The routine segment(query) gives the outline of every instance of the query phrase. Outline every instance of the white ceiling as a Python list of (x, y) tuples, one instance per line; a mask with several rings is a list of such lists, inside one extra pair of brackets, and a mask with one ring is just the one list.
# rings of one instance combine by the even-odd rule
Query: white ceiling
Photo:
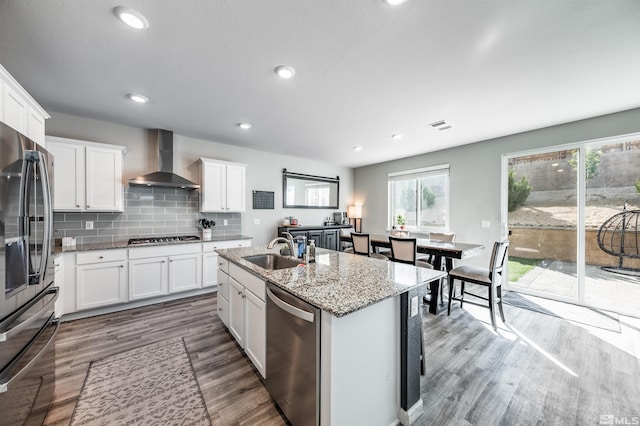
[[(192, 137), (355, 167), (633, 108), (640, 107), (640, 0), (411, 0), (394, 8), (379, 0), (1, 0), (0, 5), (0, 62), (45, 109), (144, 128), (163, 128)], [(113, 8), (119, 5), (133, 8), (145, 15), (151, 25), (144, 31), (130, 29), (114, 17)], [(281, 63), (294, 67), (297, 75), (291, 80), (279, 80), (272, 70)], [(124, 96), (130, 92), (141, 93), (151, 99), (147, 105), (134, 104)], [(454, 127), (445, 131), (434, 130), (428, 124), (445, 118)], [(234, 125), (247, 120), (254, 128), (244, 132)], [(393, 133), (405, 134), (400, 142), (390, 139)], [(352, 149), (356, 144), (365, 148), (356, 153)]]

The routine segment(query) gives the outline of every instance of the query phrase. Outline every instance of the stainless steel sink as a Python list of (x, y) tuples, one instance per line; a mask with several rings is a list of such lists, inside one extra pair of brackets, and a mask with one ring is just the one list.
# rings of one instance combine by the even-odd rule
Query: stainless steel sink
[(243, 257), (243, 259), (248, 261), (256, 265), (268, 270), (276, 270), (294, 267), (298, 265), (303, 262), (288, 257), (272, 253), (267, 254), (255, 255)]

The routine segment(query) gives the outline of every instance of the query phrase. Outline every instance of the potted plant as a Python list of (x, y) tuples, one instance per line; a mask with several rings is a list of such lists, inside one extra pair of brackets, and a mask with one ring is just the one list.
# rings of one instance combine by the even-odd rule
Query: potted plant
[(406, 220), (404, 216), (400, 214), (396, 216), (396, 222), (401, 230), (405, 230)]

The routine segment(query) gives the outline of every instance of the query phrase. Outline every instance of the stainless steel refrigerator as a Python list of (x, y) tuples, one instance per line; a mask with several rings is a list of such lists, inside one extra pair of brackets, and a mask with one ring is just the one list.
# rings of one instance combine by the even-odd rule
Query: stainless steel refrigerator
[(0, 423), (4, 425), (41, 425), (51, 402), (55, 385), (54, 343), (59, 324), (55, 317), (54, 306), (59, 291), (55, 285), (52, 257), (52, 185), (53, 157), (45, 149), (10, 127), (0, 123), (0, 374)]

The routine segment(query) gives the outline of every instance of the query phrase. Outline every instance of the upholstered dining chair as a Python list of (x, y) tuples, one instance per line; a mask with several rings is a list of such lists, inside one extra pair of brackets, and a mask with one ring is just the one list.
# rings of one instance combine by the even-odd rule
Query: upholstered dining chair
[[(507, 278), (503, 276), (504, 266), (507, 257), (509, 242), (505, 240), (496, 242), (494, 244), (488, 269), (467, 265), (460, 266), (453, 269), (448, 273), (449, 292), (448, 313), (450, 316), (452, 300), (460, 301), (460, 307), (462, 308), (463, 302), (470, 303), (478, 306), (487, 307), (487, 305), (479, 302), (469, 300), (464, 298), (465, 294), (487, 301), (490, 314), (491, 323), (494, 330), (497, 330), (495, 315), (495, 305), (497, 304), (502, 321), (506, 323), (504, 315), (502, 303), (502, 286), (503, 280)], [(465, 290), (465, 283), (474, 283), (488, 288), (488, 296), (486, 297)], [(459, 296), (454, 296), (455, 284), (455, 280), (461, 281), (461, 291)]]
[(432, 265), (428, 262), (417, 259), (417, 242), (416, 238), (407, 238), (388, 236), (391, 247), (391, 260), (397, 262), (410, 264), (421, 267), (433, 269)]
[(351, 248), (344, 251), (348, 253), (350, 252), (355, 254), (362, 255), (378, 259), (384, 260), (388, 260), (388, 258), (381, 254), (371, 252), (370, 238), (370, 234), (356, 233), (352, 232), (351, 237), (353, 244), (352, 250)]
[[(455, 241), (455, 233), (435, 232), (429, 232), (429, 239), (433, 241), (446, 242), (450, 243)], [(433, 265), (434, 269), (441, 270), (446, 270), (445, 257), (441, 258), (441, 265), (435, 265), (435, 255), (430, 255), (426, 257), (418, 258), (419, 261), (425, 261)], [(440, 279), (440, 301), (443, 305), (444, 283), (445, 277)]]
[[(341, 251), (345, 251), (346, 249), (350, 249), (353, 247), (353, 243), (348, 241), (339, 241), (340, 252)], [(352, 227), (348, 227), (350, 228), (340, 228), (340, 237), (346, 237), (350, 236), (353, 231), (354, 233), (354, 228)]]

